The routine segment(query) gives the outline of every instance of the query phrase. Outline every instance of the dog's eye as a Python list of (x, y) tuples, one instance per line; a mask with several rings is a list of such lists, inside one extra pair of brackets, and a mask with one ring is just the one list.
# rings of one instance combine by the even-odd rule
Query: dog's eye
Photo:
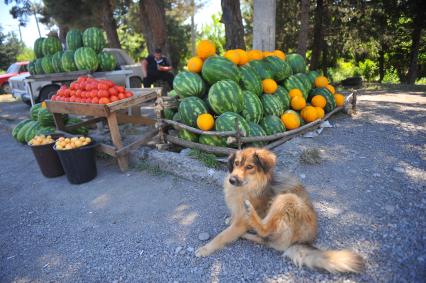
[(252, 169), (255, 167), (251, 165), (247, 165), (246, 168), (248, 170)]
[(239, 166), (239, 162), (237, 161), (235, 161), (234, 164), (235, 166)]

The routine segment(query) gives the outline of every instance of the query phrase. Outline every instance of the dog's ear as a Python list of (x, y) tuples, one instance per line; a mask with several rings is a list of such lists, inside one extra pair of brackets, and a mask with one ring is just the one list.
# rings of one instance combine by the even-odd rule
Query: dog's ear
[(236, 155), (235, 151), (233, 154), (229, 156), (228, 161), (228, 169), (230, 173), (232, 172), (234, 168), (234, 164), (236, 156)]
[(272, 152), (268, 150), (262, 149), (258, 149), (254, 154), (254, 161), (257, 167), (261, 168), (265, 173), (269, 173), (275, 167), (276, 163), (276, 155)]

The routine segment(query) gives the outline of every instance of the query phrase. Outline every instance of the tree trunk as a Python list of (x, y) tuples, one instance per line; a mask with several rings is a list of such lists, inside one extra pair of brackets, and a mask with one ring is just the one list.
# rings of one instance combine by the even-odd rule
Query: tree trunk
[(192, 8), (191, 19), (191, 52), (192, 56), (195, 56), (196, 54), (195, 34), (196, 33), (195, 26), (195, 0), (192, 0), (191, 3)]
[(385, 52), (383, 46), (382, 47), (379, 52), (379, 82), (380, 84), (383, 80), (385, 75), (384, 62), (384, 58)]
[(276, 25), (276, 0), (253, 0), (253, 49), (271, 51), (275, 49)]
[(58, 37), (63, 45), (65, 46), (66, 44), (66, 35), (69, 30), (68, 26), (58, 24), (59, 34), (58, 32)]
[(242, 21), (241, 11), (240, 6), (240, 0), (221, 0), (222, 12), (223, 10), (221, 21), (225, 25), (226, 45), (227, 50), (240, 48), (245, 50), (244, 33), (244, 29)]
[(327, 77), (327, 68), (329, 64), (328, 63), (328, 59), (329, 53), (328, 55), (329, 50), (328, 49), (328, 45), (323, 41), (321, 45), (322, 47), (322, 58), (320, 66), (325, 77), (326, 75)]
[(300, 7), (300, 15), (301, 23), (299, 32), (298, 37), (298, 43), (297, 52), (305, 58), (306, 56), (307, 46), (308, 42), (309, 22), (309, 0), (301, 0)]
[(112, 3), (111, 0), (109, 0), (104, 2), (101, 19), (102, 17), (102, 25), (106, 32), (109, 45), (110, 48), (120, 48), (121, 50), (121, 45), (118, 36), (117, 29), (117, 25), (115, 20), (113, 16), (113, 12), (114, 8)]
[(142, 31), (145, 39), (147, 43), (148, 50), (150, 54), (154, 53), (156, 48), (161, 48), (162, 52), (165, 56), (170, 57), (169, 54), (167, 36), (167, 31), (165, 15), (164, 2), (163, 0), (140, 0), (139, 4), (141, 20), (142, 20)]
[(410, 63), (407, 76), (407, 83), (410, 84), (414, 84), (417, 77), (418, 59), (419, 50), (420, 46), (420, 42), (422, 29), (421, 20), (417, 15), (413, 23), (414, 28), (411, 36), (412, 40), (412, 42), (410, 54)]
[(317, 0), (317, 5), (315, 11), (315, 18), (314, 35), (312, 53), (310, 65), (310, 69), (313, 70), (318, 69), (320, 65), (321, 54), (323, 39), (323, 0)]

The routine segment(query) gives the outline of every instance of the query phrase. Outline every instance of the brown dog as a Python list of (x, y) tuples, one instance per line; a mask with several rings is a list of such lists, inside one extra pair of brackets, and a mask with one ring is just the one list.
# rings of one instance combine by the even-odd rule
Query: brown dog
[[(307, 193), (304, 188), (295, 178), (284, 174), (278, 175), (273, 173), (276, 162), (276, 154), (264, 149), (248, 148), (231, 155), (228, 161), (229, 175), (225, 178), (224, 187), (225, 201), (231, 213), (231, 225), (211, 241), (196, 251), (196, 257), (207, 256), (219, 249), (241, 237), (273, 248), (279, 251), (285, 251), (284, 255), (288, 257), (298, 266), (305, 265), (312, 268), (318, 268), (333, 272), (360, 272), (363, 267), (363, 261), (360, 256), (348, 250), (324, 251), (311, 246), (317, 235), (317, 216)], [(250, 230), (254, 230), (256, 234), (246, 233)]]

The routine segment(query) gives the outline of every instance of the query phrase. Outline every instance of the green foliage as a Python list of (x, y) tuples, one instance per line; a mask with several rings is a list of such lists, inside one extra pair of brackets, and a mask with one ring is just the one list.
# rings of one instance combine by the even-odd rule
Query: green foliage
[(192, 158), (198, 160), (206, 166), (210, 168), (212, 168), (216, 169), (220, 167), (220, 165), (216, 158), (216, 157), (214, 154), (206, 153), (197, 149), (191, 149), (191, 150), (188, 155)]
[(20, 53), (16, 56), (16, 60), (19, 61), (31, 61), (35, 59), (35, 54), (33, 50), (27, 47), (24, 47)]
[(390, 67), (385, 74), (384, 79), (383, 77), (382, 83), (390, 83), (395, 84), (400, 82), (397, 71), (396, 70), (394, 67)]
[(191, 29), (190, 25), (184, 24), (176, 18), (166, 16), (166, 22), (168, 33), (169, 46), (170, 54), (170, 58), (172, 65), (181, 70), (186, 64), (186, 60), (190, 55), (190, 50), (189, 46), (191, 35)]
[(2, 32), (2, 28), (0, 26), (0, 69), (7, 70), (10, 64), (16, 62), (16, 58), (19, 53), (23, 50), (24, 46), (22, 42), (20, 42), (15, 33), (11, 33), (5, 34)]
[(212, 21), (211, 23), (207, 25), (203, 25), (201, 31), (201, 39), (208, 39), (212, 41), (216, 44), (216, 52), (220, 54), (223, 54), (225, 47), (226, 40), (225, 36), (225, 32), (224, 25), (220, 22), (221, 16), (221, 14), (213, 14), (212, 17)]
[(329, 68), (328, 71), (329, 76), (333, 82), (338, 82), (348, 77), (351, 77), (358, 74), (358, 69), (355, 64), (351, 61), (346, 61), (342, 58), (339, 58), (335, 67)]
[(145, 42), (142, 35), (140, 33), (136, 32), (130, 27), (124, 24), (119, 26), (117, 31), (122, 49), (126, 51), (136, 62), (140, 62), (142, 59), (148, 55)]
[(377, 64), (373, 61), (369, 59), (364, 60), (366, 61), (360, 62), (359, 61), (358, 68), (359, 72), (364, 79), (368, 81), (372, 81), (377, 77), (378, 73), (378, 68)]

